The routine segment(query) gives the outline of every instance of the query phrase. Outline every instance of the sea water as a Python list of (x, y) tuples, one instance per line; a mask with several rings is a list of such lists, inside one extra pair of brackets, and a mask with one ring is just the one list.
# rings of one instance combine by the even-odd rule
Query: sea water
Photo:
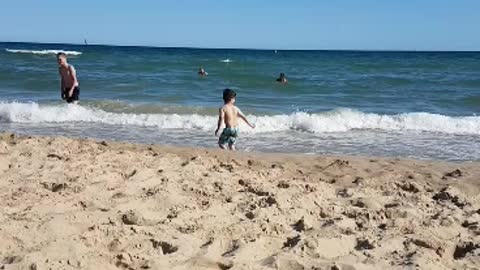
[[(256, 126), (254, 130), (243, 124), (237, 146), (240, 150), (313, 154), (334, 154), (384, 156), (457, 161), (480, 160), (480, 52), (390, 52), (368, 51), (311, 51), (167, 48), (17, 43), (0, 43), (0, 131), (11, 131), (23, 134), (97, 138), (134, 142), (207, 147), (217, 147), (215, 133), (218, 109), (222, 104), (222, 90), (228, 86), (237, 92), (237, 105)], [(80, 84), (80, 105), (67, 105), (60, 99), (60, 84), (55, 54), (61, 50), (67, 53), (69, 63), (75, 66)], [(280, 73), (285, 73), (289, 82), (283, 85), (275, 81)], [(196, 73), (201, 66), (210, 74), (203, 78)]]

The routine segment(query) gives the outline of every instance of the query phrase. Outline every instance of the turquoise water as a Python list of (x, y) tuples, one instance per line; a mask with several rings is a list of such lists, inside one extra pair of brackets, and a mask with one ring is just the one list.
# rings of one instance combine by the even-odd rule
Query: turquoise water
[[(59, 135), (181, 145), (215, 147), (216, 139), (213, 135), (216, 121), (215, 114), (222, 102), (221, 93), (226, 86), (237, 90), (237, 105), (258, 125), (254, 131), (242, 126), (242, 137), (239, 141), (239, 148), (248, 151), (286, 152), (392, 156), (450, 160), (480, 160), (480, 61), (480, 52), (383, 52), (236, 50), (96, 46), (82, 46), (55, 44), (0, 43), (0, 129), (29, 134)], [(69, 62), (76, 67), (81, 89), (79, 106), (68, 106), (60, 100), (58, 73), (55, 58), (55, 49), (69, 52)], [(280, 72), (286, 73), (289, 83), (285, 85), (274, 82)], [(208, 71), (209, 77), (199, 77), (196, 72), (201, 65)]]

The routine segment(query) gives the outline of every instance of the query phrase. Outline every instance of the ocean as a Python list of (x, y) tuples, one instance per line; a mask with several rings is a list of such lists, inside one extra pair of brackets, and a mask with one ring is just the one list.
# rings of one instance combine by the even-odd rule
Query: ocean
[[(341, 155), (383, 156), (432, 160), (465, 161), (480, 160), (480, 52), (398, 52), (376, 51), (315, 51), (169, 48), (24, 43), (0, 43), (0, 130), (22, 134), (63, 136), (186, 146), (217, 147), (215, 134), (218, 108), (222, 105), (222, 90), (228, 86), (237, 92), (237, 105), (256, 126), (254, 130), (243, 124), (237, 146), (241, 151), (249, 151)], [(59, 51), (66, 51), (69, 63), (75, 66), (80, 84), (80, 105), (67, 105), (60, 98), (60, 86), (55, 54)], [(275, 80), (281, 72), (286, 73), (289, 84), (279, 84)], [(199, 67), (205, 68), (209, 75), (201, 78), (197, 73)]]

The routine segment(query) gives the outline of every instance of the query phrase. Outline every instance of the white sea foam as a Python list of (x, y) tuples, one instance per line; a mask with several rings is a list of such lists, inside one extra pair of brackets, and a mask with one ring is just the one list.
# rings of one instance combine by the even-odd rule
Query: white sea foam
[[(287, 115), (261, 116), (255, 115), (249, 115), (250, 120), (258, 126), (253, 130), (242, 125), (242, 132), (255, 133), (263, 132), (296, 131), (315, 133), (346, 132), (353, 130), (406, 131), (421, 131), (453, 134), (480, 135), (480, 116), (453, 117), (426, 113), (409, 113), (394, 115), (382, 115), (370, 113), (365, 113), (349, 109), (341, 109), (319, 114), (312, 114), (300, 112)], [(157, 127), (161, 129), (187, 129), (209, 131), (214, 130), (217, 120), (216, 116), (193, 114), (182, 115), (178, 114), (142, 114), (106, 112), (100, 109), (76, 105), (41, 105), (33, 103), (0, 102), (0, 123), (52, 123), (77, 122), (122, 125)]]
[(228, 58), (226, 59), (224, 59), (219, 62), (221, 62), (226, 63), (230, 63), (234, 61)]
[(68, 55), (73, 55), (77, 56), (82, 54), (82, 52), (74, 51), (54, 50), (33, 50), (15, 49), (6, 49), (7, 52), (14, 53), (32, 54), (41, 55), (56, 54), (60, 52), (62, 52)]

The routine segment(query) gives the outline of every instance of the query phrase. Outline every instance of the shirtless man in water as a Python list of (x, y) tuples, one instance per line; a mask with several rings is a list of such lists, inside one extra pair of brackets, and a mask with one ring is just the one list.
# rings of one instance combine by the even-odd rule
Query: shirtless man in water
[(236, 139), (238, 136), (239, 131), (238, 124), (238, 117), (245, 121), (251, 128), (255, 128), (255, 126), (249, 122), (239, 108), (234, 105), (236, 98), (236, 92), (228, 88), (223, 91), (223, 95), (224, 105), (219, 110), (219, 117), (217, 127), (215, 134), (217, 137), (220, 127), (225, 123), (225, 127), (220, 135), (218, 143), (220, 148), (227, 149), (226, 147), (228, 144), (228, 149), (235, 150)]
[(68, 103), (72, 103), (77, 104), (79, 99), (80, 90), (75, 68), (71, 65), (67, 63), (67, 57), (65, 53), (59, 52), (57, 55), (57, 62), (59, 66), (59, 72), (61, 80), (61, 95), (62, 99)]

